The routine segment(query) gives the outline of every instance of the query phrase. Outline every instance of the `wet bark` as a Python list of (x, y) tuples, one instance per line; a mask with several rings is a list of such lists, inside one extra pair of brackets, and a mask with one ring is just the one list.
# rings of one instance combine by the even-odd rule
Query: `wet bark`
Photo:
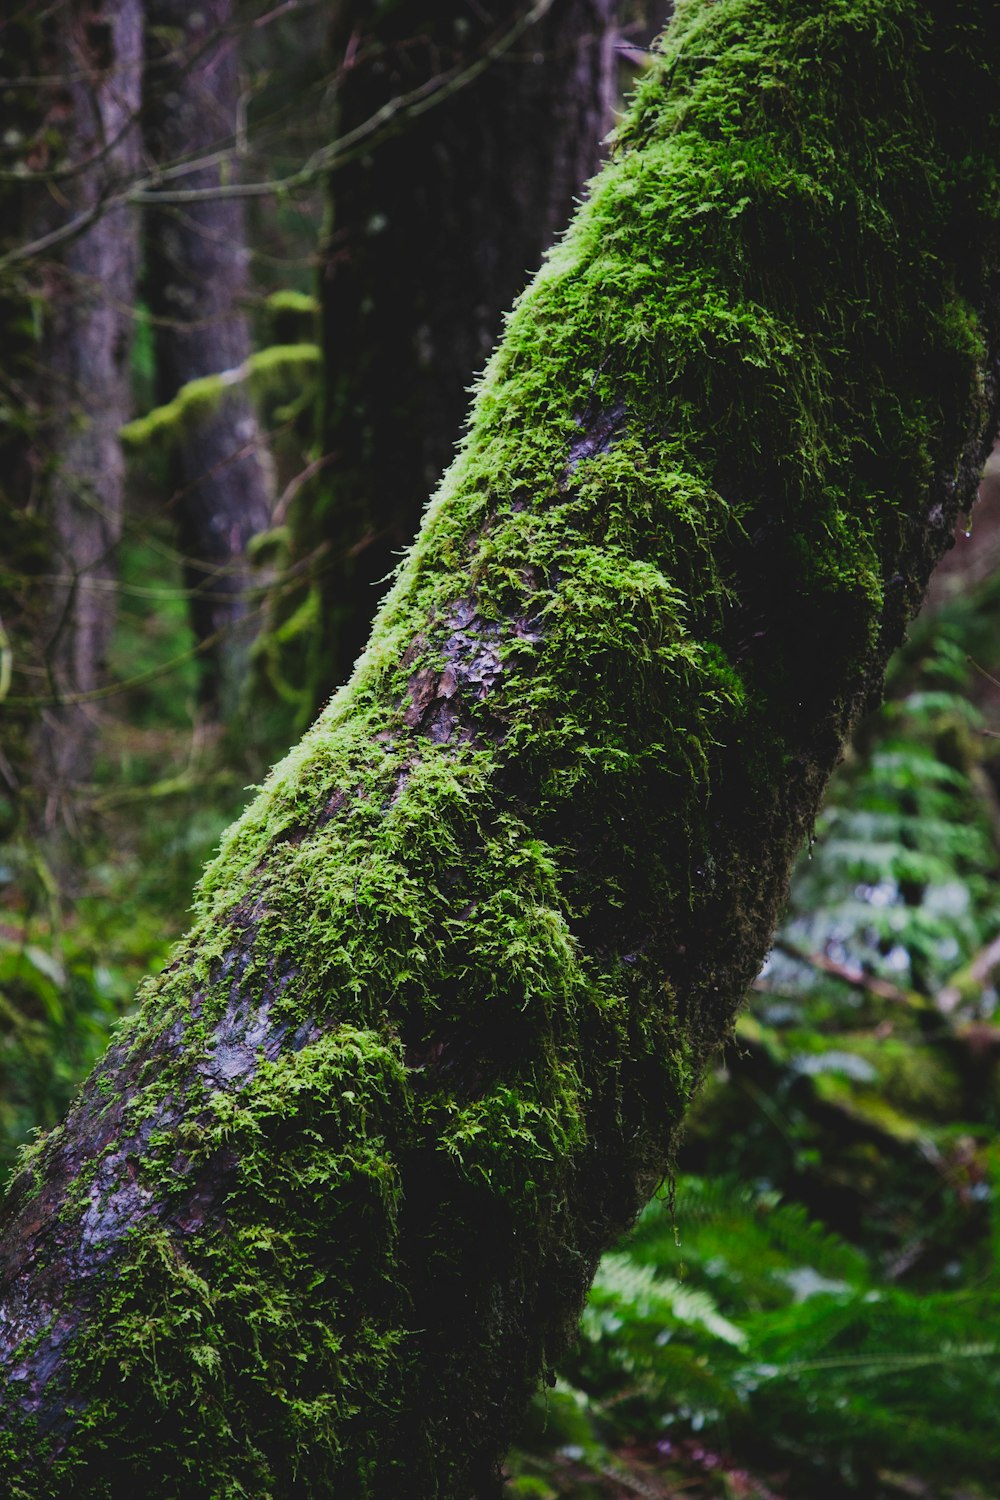
[[(41, 291), (44, 323), (34, 398), (45, 413), (36, 444), (38, 468), (47, 473), (45, 502), (51, 544), (52, 588), (42, 654), (46, 675), (36, 685), (44, 706), (34, 738), (34, 776), (41, 825), (50, 830), (72, 819), (77, 789), (90, 773), (98, 721), (97, 703), (115, 611), (116, 556), (123, 525), (124, 467), (118, 432), (130, 413), (129, 363), (137, 260), (135, 216), (127, 206), (101, 211), (54, 259), (36, 262), (30, 272)], [(51, 127), (62, 137), (59, 193), (37, 190), (35, 232), (95, 210), (134, 176), (139, 162), (138, 124), (142, 63), (142, 15), (139, 0), (110, 4), (67, 2), (51, 16), (51, 57), (65, 83), (45, 102)]]
[[(617, 0), (558, 0), (484, 72), (335, 175), (322, 266), (322, 322), (326, 377), (322, 443), (335, 456), (300, 523), (300, 549), (305, 556), (321, 546), (320, 624), (310, 643), (313, 707), (344, 679), (365, 640), (377, 603), (461, 432), (471, 381), (480, 372), (500, 332), (501, 319), (569, 217), (575, 199), (598, 166), (615, 99)], [(530, 9), (525, 0), (500, 0), (485, 7), (458, 0), (441, 7), (408, 0), (375, 17), (371, 7), (341, 6), (333, 51), (344, 68), (338, 96), (340, 133), (354, 130), (392, 99), (440, 77), (478, 56)]]
[[(273, 485), (266, 442), (244, 386), (238, 386), (224, 394), (216, 409), (191, 416), (173, 446), (172, 461), (180, 545), (185, 555), (193, 625), (199, 641), (216, 640), (203, 656), (203, 701), (226, 717), (238, 706), (259, 614), (259, 600), (252, 591), (260, 584), (247, 559), (247, 544), (269, 525)], [(244, 207), (240, 199), (222, 198), (146, 210), (146, 288), (155, 328), (158, 399), (165, 404), (190, 380), (238, 368), (251, 352), (247, 320), (248, 256)], [(232, 0), (210, 0), (194, 7), (183, 0), (147, 0), (147, 66), (143, 137), (154, 162), (164, 167), (211, 158), (179, 181), (184, 188), (210, 189), (235, 176), (239, 102), (239, 35)]]
[(496, 1466), (531, 1389), (565, 1351), (597, 1260), (669, 1169), (682, 1114), (764, 956), (788, 877), (846, 733), (879, 689), (885, 662), (975, 486), (996, 427), (1000, 365), (1000, 222), (994, 197), (1000, 117), (992, 74), (1000, 15), (987, 1), (865, 0), (790, 14), (783, 0), (694, 0), (681, 10), (605, 169), (559, 250), (518, 305), (478, 397), (466, 444), (429, 512), (353, 677), (231, 830), (200, 888), (197, 923), (58, 1130), (30, 1151), (6, 1204), (0, 1248), (0, 1469), (18, 1497), (123, 1495), (154, 1474), (163, 1494), (349, 1495), (364, 1500), (469, 1500), (496, 1492)]

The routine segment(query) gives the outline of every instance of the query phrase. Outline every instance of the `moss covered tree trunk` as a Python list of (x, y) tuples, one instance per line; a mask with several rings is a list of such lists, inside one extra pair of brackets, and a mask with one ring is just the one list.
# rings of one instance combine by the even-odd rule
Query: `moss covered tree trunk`
[[(568, 219), (577, 194), (598, 166), (602, 141), (611, 125), (615, 88), (616, 0), (554, 0), (548, 7), (526, 0), (498, 0), (485, 6), (466, 0), (405, 0), (391, 7), (340, 4), (334, 28), (334, 52), (343, 59), (337, 99), (341, 133), (349, 136), (397, 100), (422, 94), (430, 106), (342, 167), (331, 179), (330, 213), (321, 269), (322, 321), (326, 373), (322, 444), (333, 460), (300, 512), (298, 550), (321, 557), (317, 586), (318, 625), (309, 644), (307, 698), (315, 706), (344, 680), (365, 641), (380, 594), (454, 448), (468, 404), (468, 388), (497, 341), (502, 317)], [(467, 73), (498, 53), (474, 78)], [(288, 669), (300, 676), (302, 658)]]
[(129, 414), (132, 317), (137, 267), (137, 228), (129, 206), (103, 207), (135, 174), (139, 162), (138, 125), (142, 63), (142, 12), (139, 0), (108, 4), (65, 1), (49, 16), (50, 58), (62, 83), (44, 82), (47, 123), (61, 150), (55, 191), (42, 184), (35, 191), (37, 233), (78, 219), (82, 228), (63, 243), (57, 255), (33, 266), (43, 323), (35, 396), (46, 414), (38, 434), (37, 459), (52, 550), (51, 594), (43, 651), (45, 674), (36, 684), (38, 697), (46, 703), (34, 744), (34, 779), (46, 828), (73, 819), (78, 786), (90, 774), (97, 724), (94, 698), (101, 685), (115, 609), (116, 555), (123, 527), (124, 463), (118, 433)]
[(514, 314), (479, 391), (468, 440), (436, 497), (353, 677), (230, 832), (201, 886), (197, 922), (59, 1129), (30, 1150), (8, 1199), (2, 1245), (4, 1394), (0, 1468), (15, 1496), (115, 1495), (154, 1481), (162, 1494), (390, 1497), (484, 1496), (528, 1392), (567, 1347), (596, 1261), (667, 1171), (684, 1106), (763, 957), (785, 883), (847, 729), (879, 688), (884, 662), (974, 486), (995, 418), (998, 349), (996, 182), (1000, 134), (992, 67), (1000, 42), (1000, 10), (992, 0), (687, 0), (624, 124), (614, 158)]
[[(205, 702), (227, 716), (238, 706), (255, 627), (250, 591), (255, 581), (247, 556), (248, 543), (270, 524), (272, 482), (266, 444), (244, 382), (226, 394), (217, 408), (191, 416), (174, 444), (172, 457), (176, 511), (192, 601), (192, 622), (200, 642), (215, 642), (205, 653), (202, 685)], [(243, 201), (221, 197), (147, 209), (147, 292), (155, 323), (158, 398), (166, 404), (187, 382), (241, 367), (251, 351), (244, 303), (248, 292), (248, 253)], [(171, 170), (189, 164), (193, 168), (167, 185), (203, 192), (233, 179), (239, 108), (238, 36), (232, 0), (208, 0), (193, 6), (187, 0), (147, 0), (147, 61), (144, 133), (151, 157)]]

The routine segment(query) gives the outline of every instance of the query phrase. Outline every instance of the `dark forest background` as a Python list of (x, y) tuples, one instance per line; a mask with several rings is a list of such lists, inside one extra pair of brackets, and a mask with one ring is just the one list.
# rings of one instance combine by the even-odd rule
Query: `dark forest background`
[[(460, 434), (467, 395), (511, 305), (606, 151), (617, 102), (642, 64), (667, 7), (601, 0), (285, 3), (15, 0), (0, 25), (0, 1153), (5, 1169), (32, 1132), (55, 1124), (147, 972), (158, 970), (183, 927), (194, 877), (255, 783), (349, 672), (382, 591)], [(1000, 467), (937, 577), (925, 610), (890, 671), (888, 697), (849, 746), (810, 849), (804, 849), (772, 955), (695, 1110), (672, 1179), (598, 1275), (577, 1348), (553, 1389), (541, 1393), (509, 1467), (511, 1496), (990, 1497), (998, 1488), (1000, 1168), (1000, 638)]]

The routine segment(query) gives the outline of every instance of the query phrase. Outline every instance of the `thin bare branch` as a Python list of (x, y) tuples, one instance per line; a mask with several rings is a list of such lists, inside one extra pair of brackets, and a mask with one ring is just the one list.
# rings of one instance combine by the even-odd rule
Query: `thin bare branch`
[(302, 167), (282, 178), (254, 182), (221, 184), (207, 188), (164, 189), (163, 184), (222, 163), (231, 156), (232, 146), (188, 162), (178, 163), (150, 174), (123, 191), (110, 194), (80, 214), (50, 232), (0, 257), (0, 270), (35, 257), (81, 234), (104, 213), (123, 206), (177, 204), (231, 198), (253, 199), (295, 193), (337, 170), (398, 132), (406, 123), (444, 102), (472, 82), (509, 51), (521, 36), (548, 13), (555, 0), (537, 0), (509, 29), (487, 46), (473, 61), (456, 65), (407, 93), (398, 95), (343, 137), (313, 153)]
[(773, 944), (775, 950), (798, 962), (839, 981), (860, 992), (869, 994), (876, 998), (917, 1011), (925, 1011), (932, 1008), (932, 1002), (917, 992), (900, 988), (861, 969), (839, 963), (822, 953), (811, 953), (780, 937)]

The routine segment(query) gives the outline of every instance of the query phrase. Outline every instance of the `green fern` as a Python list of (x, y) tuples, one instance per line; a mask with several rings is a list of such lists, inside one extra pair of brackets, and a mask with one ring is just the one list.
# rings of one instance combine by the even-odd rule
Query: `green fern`
[[(974, 615), (958, 612), (921, 628), (909, 655), (896, 666), (896, 697), (864, 727), (823, 812), (814, 846), (796, 872), (780, 943), (721, 1075), (709, 1080), (694, 1114), (684, 1160), (701, 1171), (677, 1179), (673, 1209), (659, 1201), (646, 1208), (627, 1244), (603, 1262), (565, 1377), (589, 1436), (583, 1452), (596, 1475), (615, 1448), (698, 1434), (759, 1472), (780, 1474), (784, 1496), (888, 1497), (919, 1483), (921, 1495), (986, 1494), (1000, 1467), (1000, 1342), (990, 1338), (1000, 1312), (1000, 1150), (982, 1093), (973, 1096), (953, 1023), (934, 1008), (938, 991), (1000, 932), (1000, 867), (993, 796), (981, 766), (993, 746), (968, 695), (972, 676), (964, 641)], [(996, 1001), (987, 984), (967, 1014), (989, 1016)]]

